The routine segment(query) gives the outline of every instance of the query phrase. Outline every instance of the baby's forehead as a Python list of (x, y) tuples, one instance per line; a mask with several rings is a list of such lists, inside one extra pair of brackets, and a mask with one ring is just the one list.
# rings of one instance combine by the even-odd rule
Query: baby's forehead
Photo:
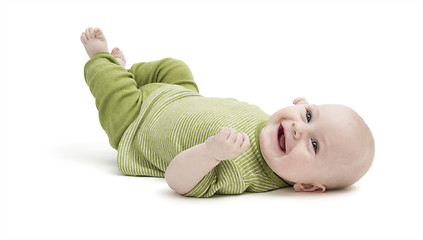
[(361, 126), (361, 118), (351, 109), (342, 105), (318, 105), (319, 113), (315, 121), (320, 121), (321, 133), (324, 137), (325, 142), (327, 146), (327, 155), (343, 155), (354, 152), (359, 144), (362, 133)]
[(318, 111), (318, 115), (316, 120), (319, 120), (327, 123), (333, 126), (333, 128), (348, 128), (359, 125), (363, 122), (360, 116), (353, 110), (347, 107), (342, 105), (327, 104), (325, 105), (317, 105)]
[(319, 156), (318, 157), (325, 170), (338, 173), (344, 176), (350, 175), (354, 178), (353, 182), (358, 180), (369, 169), (374, 157), (374, 141), (373, 136), (369, 128), (362, 118), (353, 110), (347, 107), (340, 105), (323, 105), (319, 106), (321, 120), (325, 121), (328, 127), (325, 133), (327, 140), (327, 151)]
[(332, 117), (336, 116), (351, 117), (356, 114), (352, 109), (343, 105), (333, 104), (323, 104), (321, 105), (316, 105), (319, 110), (319, 113), (321, 113), (323, 117)]
[(316, 112), (313, 116), (312, 120), (320, 127), (318, 128), (323, 128), (325, 132), (334, 132), (334, 134), (339, 134), (339, 131), (344, 131), (352, 125), (354, 121), (356, 121), (349, 110), (337, 105), (316, 105)]

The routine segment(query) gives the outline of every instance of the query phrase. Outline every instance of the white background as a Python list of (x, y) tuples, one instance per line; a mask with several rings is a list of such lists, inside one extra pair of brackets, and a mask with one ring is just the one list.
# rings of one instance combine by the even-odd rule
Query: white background
[[(0, 88), (1, 92), (0, 131), (0, 239), (296, 239), (423, 239), (422, 94), (423, 1), (196, 1), (75, 1), (69, 2), (47, 1), (0, 1)], [(376, 158), (368, 174), (352, 187), (342, 191), (313, 194), (296, 193), (291, 189), (283, 189), (267, 193), (215, 197), (208, 199), (184, 198), (171, 191), (163, 179), (121, 176), (116, 167), (116, 153), (108, 144), (108, 140), (99, 123), (93, 98), (83, 79), (83, 67), (88, 58), (79, 39), (82, 31), (91, 26), (103, 28), (109, 43), (109, 50), (118, 45), (127, 56), (128, 64), (171, 57), (183, 60), (190, 66), (202, 94), (211, 97), (231, 97), (257, 105), (270, 114), (280, 108), (290, 105), (294, 97), (303, 96), (313, 103), (338, 103), (350, 106), (360, 114), (372, 129), (376, 142)]]

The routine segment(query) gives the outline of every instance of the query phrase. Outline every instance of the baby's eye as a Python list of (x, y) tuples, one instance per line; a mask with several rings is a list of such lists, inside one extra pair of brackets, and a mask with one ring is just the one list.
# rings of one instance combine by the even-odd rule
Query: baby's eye
[(313, 148), (315, 152), (316, 154), (318, 150), (318, 142), (312, 139), (311, 142)]
[(307, 123), (311, 121), (312, 116), (310, 111), (308, 110), (306, 110), (306, 115)]

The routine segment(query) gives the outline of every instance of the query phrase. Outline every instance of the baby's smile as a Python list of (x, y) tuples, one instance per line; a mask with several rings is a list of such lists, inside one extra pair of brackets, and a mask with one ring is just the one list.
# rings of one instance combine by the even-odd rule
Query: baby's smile
[(279, 127), (277, 135), (279, 146), (283, 153), (286, 153), (286, 147), (285, 142), (286, 142), (284, 130), (283, 124), (281, 123)]
[(277, 149), (280, 149), (282, 154), (280, 155), (284, 156), (290, 153), (290, 152), (295, 146), (295, 142), (293, 138), (293, 130), (289, 120), (285, 119), (283, 119), (280, 124), (276, 131), (276, 139)]

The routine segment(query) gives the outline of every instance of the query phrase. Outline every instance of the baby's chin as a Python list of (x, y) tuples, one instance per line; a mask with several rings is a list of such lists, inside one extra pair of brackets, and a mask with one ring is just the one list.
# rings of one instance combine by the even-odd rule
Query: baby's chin
[(281, 175), (283, 174), (278, 174), (276, 173), (279, 178), (280, 178), (286, 183), (292, 186), (295, 184), (295, 181), (288, 180), (288, 179), (282, 176)]

